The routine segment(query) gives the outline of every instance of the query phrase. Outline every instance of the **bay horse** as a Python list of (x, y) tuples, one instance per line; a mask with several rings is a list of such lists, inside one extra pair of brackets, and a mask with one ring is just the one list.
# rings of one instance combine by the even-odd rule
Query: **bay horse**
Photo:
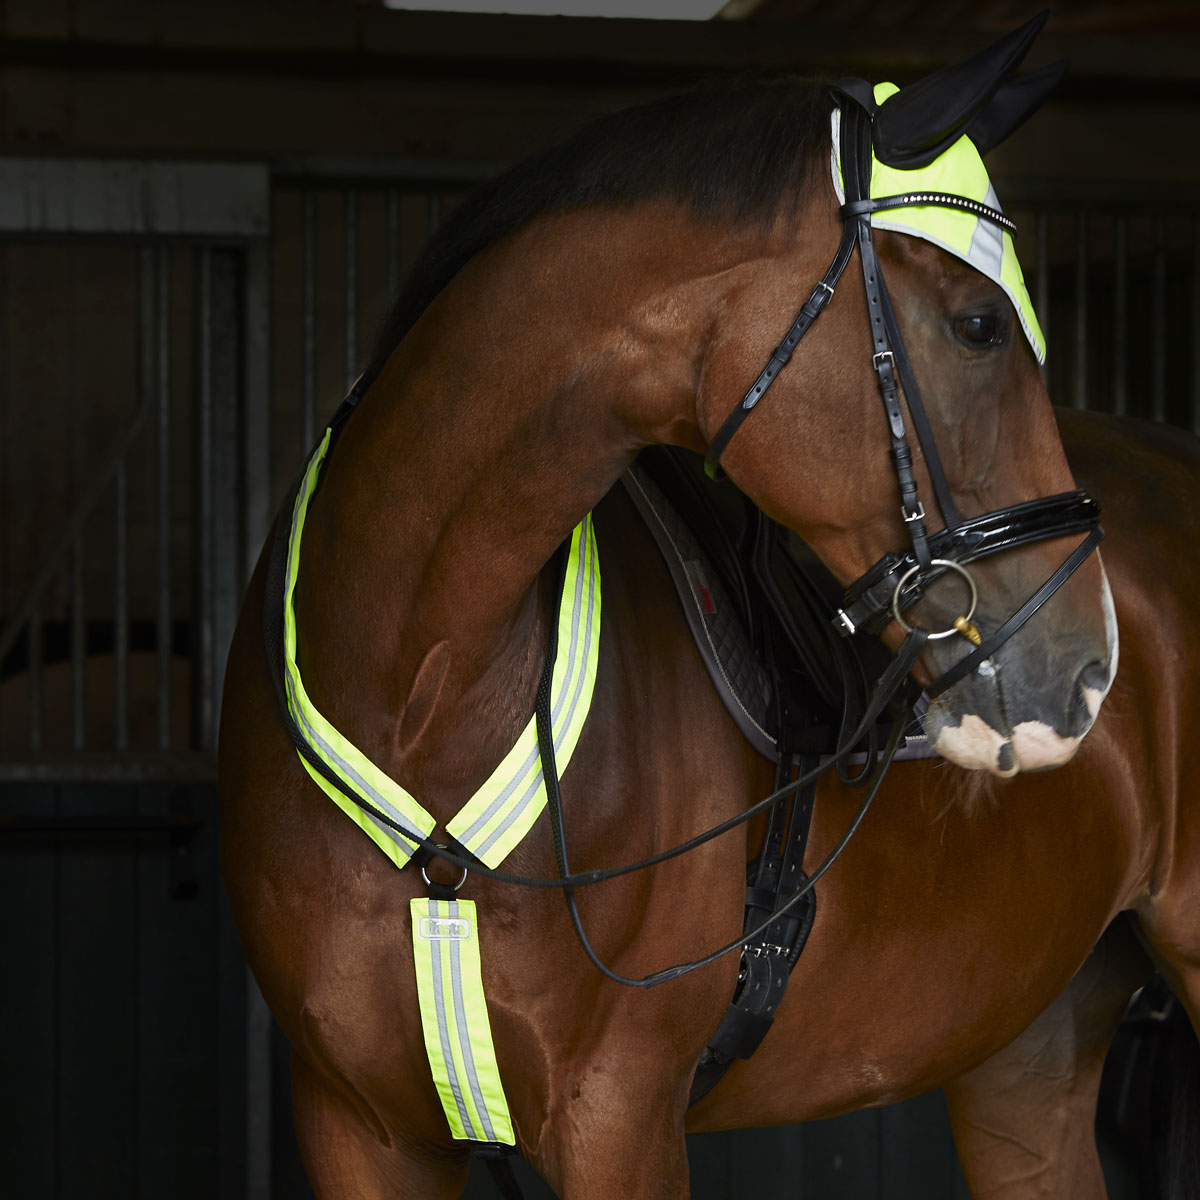
[[(774, 768), (748, 747), (713, 694), (653, 545), (613, 485), (643, 445), (670, 443), (705, 452), (793, 303), (798, 280), (817, 280), (844, 232), (829, 176), (829, 102), (826, 88), (788, 80), (712, 90), (612, 118), (503, 179), (445, 227), (416, 271), (310, 505), (294, 586), (295, 654), (314, 704), (384, 772), (421, 800), (442, 831), (528, 724), (557, 597), (549, 564), (569, 532), (592, 510), (603, 570), (603, 626), (591, 708), (561, 783), (575, 867), (601, 867), (683, 841), (769, 791)], [(1128, 909), (1195, 1013), (1195, 951), (1187, 916), (1196, 860), (1180, 814), (1185, 686), (1160, 657), (1184, 632), (1142, 572), (1156, 547), (1146, 538), (1119, 573), (1136, 632), (1125, 707), (1099, 707), (1117, 666), (1108, 583), (1091, 555), (996, 655), (1006, 686), (972, 673), (942, 694), (929, 718), (946, 756), (996, 777), (994, 796), (954, 768), (897, 767), (870, 819), (822, 887), (819, 926), (766, 1046), (687, 1113), (691, 1074), (734, 989), (733, 958), (651, 990), (624, 988), (599, 976), (580, 948), (556, 894), (473, 877), (467, 889), (487, 924), (482, 967), (490, 1026), (518, 1147), (563, 1197), (687, 1195), (683, 1131), (801, 1119), (898, 1098), (946, 1081), (961, 1151), (977, 1195), (1102, 1195), (1093, 1159), (1075, 1125), (1093, 1082), (1095, 1050), (1144, 961), (1118, 925), (1094, 974), (1070, 981), (1117, 914)], [(252, 578), (229, 657), (220, 732), (221, 867), (248, 959), (292, 1050), (294, 1119), (307, 1171), (320, 1197), (456, 1196), (465, 1182), (467, 1146), (452, 1137), (430, 1073), (414, 977), (409, 901), (425, 892), (418, 869), (399, 870), (316, 787), (285, 731), (263, 620), (268, 562)], [(943, 460), (946, 496), (971, 513), (1068, 491), (1073, 483), (1032, 353), (1001, 290), (973, 268), (923, 240), (881, 232), (874, 241)], [(896, 441), (878, 415), (880, 353), (851, 279), (722, 459), (729, 476), (761, 509), (801, 534), (846, 584), (909, 535), (895, 496)], [(701, 954), (739, 925), (753, 828), (579, 895), (580, 914), (600, 955), (628, 975)], [(1026, 545), (979, 565), (980, 625), (997, 626), (1062, 565), (1063, 538)], [(555, 856), (542, 819), (503, 861), (506, 871), (544, 876)], [(831, 782), (819, 794), (811, 853), (827, 850), (852, 802)], [(1053, 1032), (1073, 1023), (1088, 1036), (1043, 1040), (1055, 1059), (1052, 1081), (1019, 1036), (1047, 1009)], [(971, 92), (962, 120), (980, 115), (1012, 68), (1012, 43), (1002, 43), (989, 88)], [(939, 629), (963, 604), (942, 586), (911, 612)], [(941, 644), (914, 663), (915, 678), (930, 684), (956, 656)], [(938, 491), (926, 451), (907, 479), (926, 497)], [(760, 1074), (783, 1059), (788, 1078), (762, 1090)], [(1000, 777), (1067, 761), (1053, 776)]]

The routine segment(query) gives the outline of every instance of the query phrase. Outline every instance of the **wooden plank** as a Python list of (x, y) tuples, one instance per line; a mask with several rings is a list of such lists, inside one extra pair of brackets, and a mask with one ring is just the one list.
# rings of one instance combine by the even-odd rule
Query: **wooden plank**
[(943, 1095), (939, 1090), (881, 1110), (881, 1200), (949, 1200), (953, 1197), (956, 1176), (961, 1177)]
[[(55, 1097), (57, 1064), (56, 994), (57, 966), (55, 895), (56, 855), (53, 845), (0, 844), (0, 944), (4, 949), (3, 985), (0, 989), (0, 1027), (3, 1031), (0, 1078), (0, 1126), (3, 1130), (4, 1193), (11, 1196), (56, 1197)], [(7, 816), (54, 816), (55, 790), (43, 785), (10, 785), (0, 790), (0, 812)]]
[(841, 1197), (847, 1200), (877, 1200), (880, 1163), (881, 1115), (877, 1109), (811, 1123), (806, 1125), (801, 1196), (822, 1197)]
[[(126, 843), (63, 845), (57, 849), (56, 913), (59, 931), (58, 1046), (58, 1104), (54, 1126), (60, 1174), (58, 1196), (136, 1196), (138, 1145), (131, 1114), (137, 1109), (137, 995), (133, 984), (137, 971), (136, 917), (137, 897), (135, 850)], [(100, 786), (59, 788), (59, 811), (65, 815), (101, 815), (132, 812), (137, 800), (126, 788)]]
[(143, 816), (169, 817), (198, 814), (205, 822), (187, 849), (185, 845), (147, 844), (138, 851), (137, 965), (139, 1093), (136, 1115), (139, 1148), (139, 1196), (144, 1200), (205, 1200), (217, 1194), (217, 1160), (221, 1149), (212, 1136), (216, 1121), (216, 1029), (212, 999), (215, 975), (214, 939), (219, 881), (216, 865), (216, 834), (212, 788), (139, 788), (138, 809)]
[(687, 1137), (687, 1151), (690, 1175), (690, 1193), (692, 1200), (722, 1200), (727, 1196), (735, 1194), (732, 1189), (736, 1178), (737, 1134), (718, 1132)]
[[(689, 1156), (692, 1166), (692, 1195), (694, 1199), (721, 1200), (731, 1196), (778, 1197), (798, 1197), (804, 1174), (805, 1126), (797, 1124), (761, 1129), (746, 1129), (689, 1138)], [(709, 1172), (708, 1164), (696, 1153), (697, 1144), (709, 1142), (724, 1148), (724, 1173)]]

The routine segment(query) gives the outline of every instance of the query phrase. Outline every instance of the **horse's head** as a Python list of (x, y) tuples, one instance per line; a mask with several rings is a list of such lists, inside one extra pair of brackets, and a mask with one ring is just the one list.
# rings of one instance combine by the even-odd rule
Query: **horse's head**
[[(913, 628), (932, 634), (914, 671), (934, 696), (925, 724), (935, 748), (958, 764), (1003, 775), (1065, 763), (1090, 727), (1116, 671), (1117, 639), (1111, 599), (1095, 547), (1095, 507), (1074, 486), (1037, 366), (1045, 347), (1016, 259), (1013, 238), (979, 157), (1026, 118), (1062, 74), (1058, 66), (1017, 78), (1012, 73), (1041, 25), (1037, 20), (969, 61), (904, 90), (846, 80), (835, 89), (832, 186), (816, 187), (805, 216), (806, 236), (773, 283), (761, 279), (734, 304), (751, 321), (800, 277), (803, 291), (825, 276), (773, 360), (729, 419), (700, 405), (716, 458), (760, 507), (804, 536), (851, 593), (843, 623), (880, 631), (895, 648)], [(795, 361), (753, 421), (732, 438), (795, 350)]]

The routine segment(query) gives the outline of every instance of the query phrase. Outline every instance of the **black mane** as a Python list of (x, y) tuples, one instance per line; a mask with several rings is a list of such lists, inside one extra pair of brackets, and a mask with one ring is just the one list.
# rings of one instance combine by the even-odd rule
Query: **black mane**
[(723, 81), (594, 120), (566, 141), (535, 154), (476, 190), (427, 243), (382, 326), (367, 375), (373, 376), (430, 303), (475, 253), (521, 228), (540, 214), (564, 212), (594, 203), (623, 204), (654, 197), (674, 198), (701, 214), (743, 222), (772, 220), (787, 199), (796, 197), (808, 176), (814, 151), (826, 149), (829, 105), (827, 86), (787, 75)]

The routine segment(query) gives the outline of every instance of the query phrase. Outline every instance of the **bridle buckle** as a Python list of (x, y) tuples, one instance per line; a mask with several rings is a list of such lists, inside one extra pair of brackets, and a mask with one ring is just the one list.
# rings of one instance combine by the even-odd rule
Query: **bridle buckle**
[(875, 353), (872, 357), (873, 367), (877, 373), (881, 370), (881, 364), (882, 360), (890, 360), (893, 371), (895, 368), (895, 356), (891, 348), (883, 351)]
[(913, 513), (908, 513), (902, 504), (901, 509), (903, 518), (906, 523), (912, 523), (925, 520), (926, 514), (922, 501), (918, 500), (917, 508)]

